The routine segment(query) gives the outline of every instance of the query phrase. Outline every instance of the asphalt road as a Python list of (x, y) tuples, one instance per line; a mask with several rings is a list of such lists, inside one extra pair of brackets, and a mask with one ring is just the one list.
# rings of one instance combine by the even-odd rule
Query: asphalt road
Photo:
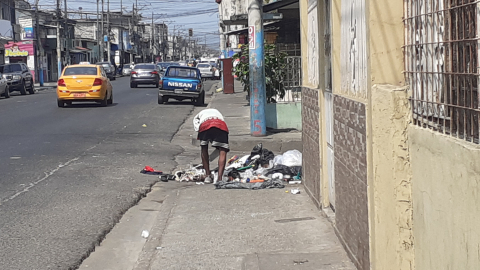
[[(65, 108), (57, 108), (55, 90), (47, 90), (26, 96), (14, 95), (9, 99), (0, 98), (0, 269), (16, 270), (75, 269), (113, 227), (123, 213), (145, 195), (159, 178), (138, 173), (146, 165), (169, 172), (175, 167), (174, 157), (182, 151), (181, 146), (171, 144), (171, 139), (184, 121), (193, 110), (193, 106), (187, 101), (161, 105), (157, 105), (157, 90), (153, 87), (130, 89), (128, 78), (120, 78), (112, 82), (114, 89), (114, 105), (103, 108), (93, 104), (80, 104)], [(207, 91), (215, 81), (207, 81), (204, 86)]]

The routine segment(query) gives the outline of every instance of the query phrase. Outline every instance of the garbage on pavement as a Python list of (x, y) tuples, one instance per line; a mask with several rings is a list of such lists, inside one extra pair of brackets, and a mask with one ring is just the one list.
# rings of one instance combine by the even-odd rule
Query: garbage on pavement
[(151, 167), (149, 166), (145, 166), (144, 169), (143, 169), (139, 172), (143, 174), (156, 175), (160, 175), (164, 173), (161, 171), (155, 170)]
[[(224, 173), (220, 178), (218, 175), (218, 168), (212, 170), (213, 183), (217, 189), (255, 189), (278, 188), (284, 188), (286, 184), (300, 184), (302, 180), (302, 153), (297, 150), (286, 151), (285, 153), (275, 156), (272, 151), (264, 148), (260, 142), (254, 147), (249, 155), (239, 156), (236, 155), (228, 159)], [(197, 165), (189, 165), (189, 167), (183, 170), (177, 171), (172, 175), (161, 175), (162, 181), (168, 181), (162, 179), (174, 180), (182, 182), (190, 181), (195, 182), (199, 185), (203, 184), (206, 177), (206, 173), (201, 164)]]
[(260, 143), (253, 148), (250, 154), (242, 157), (234, 156), (228, 160), (224, 175), (229, 180), (218, 181), (214, 181), (215, 185), (217, 189), (254, 189), (277, 188), (284, 188), (286, 183), (297, 184), (301, 183), (302, 169), (302, 153), (297, 150), (287, 151), (281, 155), (275, 156), (272, 152), (265, 148)]

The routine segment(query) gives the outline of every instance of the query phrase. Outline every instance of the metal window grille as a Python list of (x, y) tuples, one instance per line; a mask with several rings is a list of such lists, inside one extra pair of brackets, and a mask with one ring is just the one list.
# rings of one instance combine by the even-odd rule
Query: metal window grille
[(430, 129), (474, 143), (479, 143), (479, 117), (480, 113), (479, 102), (479, 64), (480, 50), (479, 42), (480, 30), (478, 26), (480, 14), (480, 0), (405, 0), (405, 65), (406, 79), (412, 90), (412, 107), (413, 123), (419, 126)]

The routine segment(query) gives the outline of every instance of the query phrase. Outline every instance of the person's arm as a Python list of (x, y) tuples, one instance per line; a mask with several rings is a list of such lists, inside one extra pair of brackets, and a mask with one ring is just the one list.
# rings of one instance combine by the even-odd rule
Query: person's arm
[(200, 125), (200, 116), (201, 112), (199, 113), (195, 116), (193, 120), (194, 129), (197, 133), (199, 131)]

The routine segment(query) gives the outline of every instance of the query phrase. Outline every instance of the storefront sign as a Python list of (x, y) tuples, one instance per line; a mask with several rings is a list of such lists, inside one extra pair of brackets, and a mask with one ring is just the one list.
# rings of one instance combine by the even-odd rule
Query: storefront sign
[(25, 41), (21, 42), (9, 42), (9, 43), (5, 45), (5, 57), (25, 57), (30, 55), (33, 56), (34, 54), (34, 49), (33, 42), (31, 41)]

